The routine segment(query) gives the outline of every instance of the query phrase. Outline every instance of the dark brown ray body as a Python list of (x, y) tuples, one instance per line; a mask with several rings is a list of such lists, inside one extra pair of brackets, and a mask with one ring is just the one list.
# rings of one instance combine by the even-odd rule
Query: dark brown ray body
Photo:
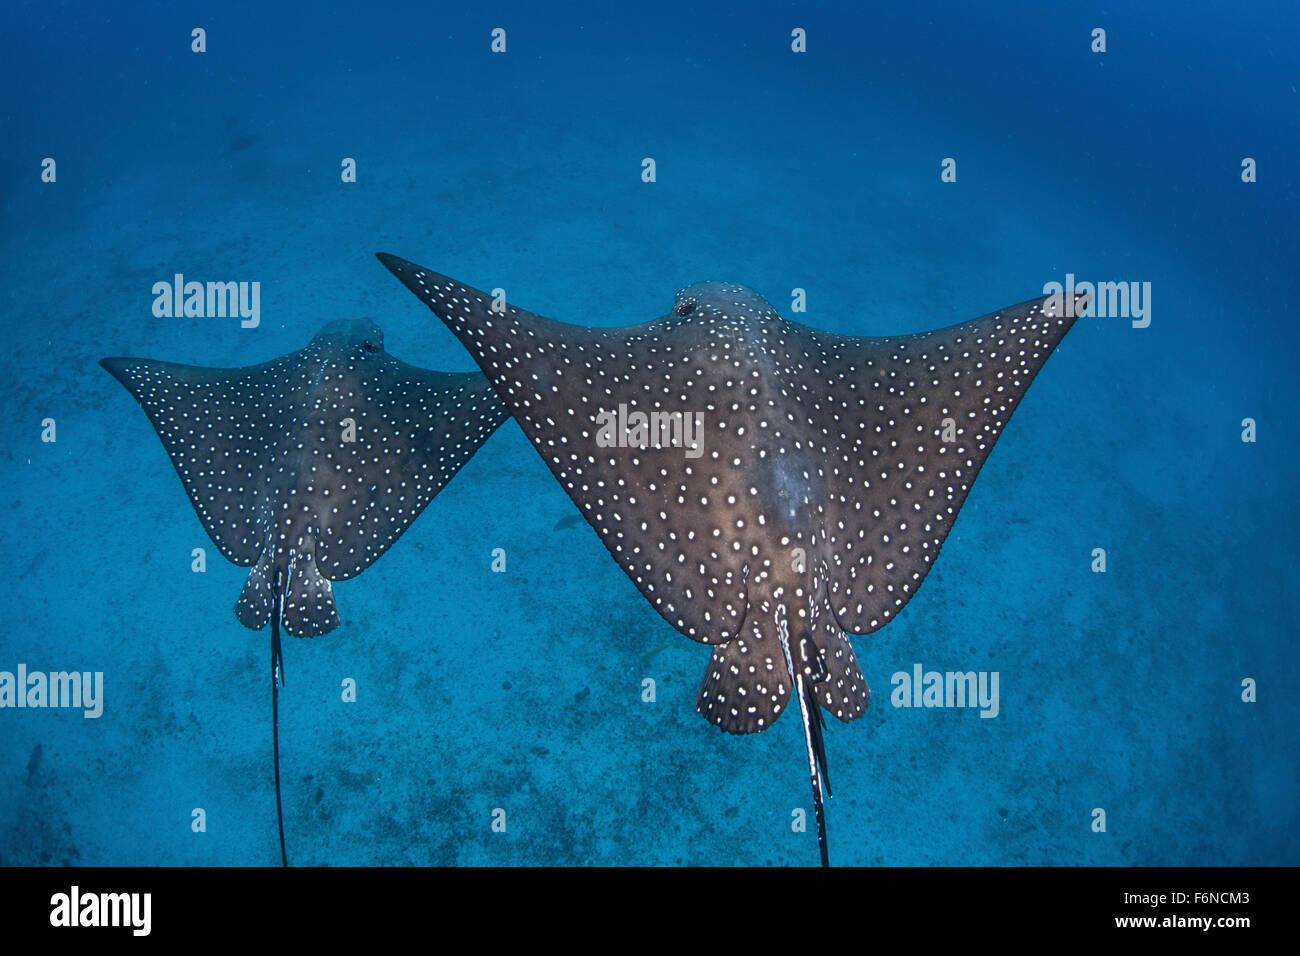
[[(686, 636), (714, 647), (697, 699), (698, 712), (727, 732), (743, 734), (768, 728), (796, 694), (804, 726), (820, 824), (824, 757), (819, 706), (844, 722), (860, 716), (870, 697), (847, 634), (872, 632), (896, 616), (925, 578), (982, 464), (1031, 381), (1086, 303), (1063, 310), (1060, 300), (1037, 299), (937, 332), (882, 338), (838, 336), (787, 321), (751, 289), (724, 283), (701, 283), (678, 292), (672, 312), (638, 327), (594, 328), (559, 323), (511, 307), (493, 313), (489, 296), (404, 260), (381, 254), (380, 259), (444, 321), (472, 354), (556, 476), (615, 558), (661, 615)], [(616, 437), (628, 437), (621, 422), (634, 414), (701, 417), (695, 447), (652, 441), (651, 428), (619, 447), (608, 444), (610, 410), (618, 410)]]
[(405, 364), (383, 351), (383, 334), (373, 322), (332, 322), (303, 349), (258, 366), (229, 369), (204, 368), (145, 359), (109, 358), (100, 363), (128, 389), (149, 416), (210, 539), (234, 564), (253, 567), (235, 610), (241, 622), (251, 629), (262, 629), (271, 618), (273, 575), (284, 581), (282, 625), (293, 636), (317, 636), (338, 627), (339, 618), (330, 583), (357, 575), (388, 549), (505, 418), (507, 413), (482, 374), (433, 372)]
[(442, 373), (409, 366), (384, 352), (382, 331), (372, 322), (329, 323), (301, 350), (260, 365), (227, 369), (198, 367), (138, 358), (108, 358), (99, 363), (125, 386), (149, 416), (205, 530), (222, 554), (238, 566), (253, 566), (235, 608), (239, 622), (256, 631), (270, 623), (275, 784), (282, 862), (286, 863), (279, 778), (278, 689), (283, 682), (280, 628), (298, 637), (315, 637), (337, 628), (340, 622), (331, 583), (358, 575), (388, 549), (508, 415), (492, 387), (479, 373)]

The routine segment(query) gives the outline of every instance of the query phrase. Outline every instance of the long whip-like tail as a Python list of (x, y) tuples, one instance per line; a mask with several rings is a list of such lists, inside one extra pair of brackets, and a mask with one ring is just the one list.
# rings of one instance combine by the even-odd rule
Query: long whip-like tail
[[(825, 770), (826, 762), (823, 734), (822, 716), (811, 685), (806, 679), (803, 666), (796, 668), (789, 647), (789, 634), (784, 605), (780, 605), (777, 610), (778, 635), (788, 669), (794, 683), (794, 690), (799, 702), (807, 752), (817, 828), (821, 865), (829, 867), (829, 859), (824, 807), (824, 797), (830, 794), (828, 775)], [(805, 656), (806, 643), (801, 643), (801, 657)]]
[(271, 624), (271, 674), (273, 721), (273, 752), (275, 789), (280, 849), (283, 866), (287, 867), (287, 856), (285, 846), (281, 792), (278, 734), (278, 689), (284, 682), (279, 624), (282, 611), (283, 596), (281, 592), (280, 572), (278, 568), (273, 573), (273, 594)]

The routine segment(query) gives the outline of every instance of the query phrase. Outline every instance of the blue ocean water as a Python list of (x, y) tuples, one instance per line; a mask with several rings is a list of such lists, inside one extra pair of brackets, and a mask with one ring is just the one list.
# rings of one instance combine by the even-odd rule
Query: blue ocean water
[[(844, 334), (879, 335), (935, 329), (1032, 298), (1050, 281), (1150, 282), (1148, 326), (1123, 317), (1083, 317), (1044, 368), (985, 465), (925, 585), (893, 624), (853, 642), (874, 699), (859, 721), (829, 727), (831, 860), (843, 864), (1300, 864), (1295, 469), (1300, 104), (1295, 4), (961, 4), (429, 4), (339, 3), (307, 11), (261, 3), (14, 3), (0, 9), (5, 97), (0, 107), (0, 312), (3, 376), (0, 669), (103, 672), (103, 716), (65, 709), (0, 709), (0, 861), (9, 864), (277, 864), (266, 636), (243, 629), (230, 612), (247, 573), (216, 555), (143, 413), (95, 361), (120, 354), (215, 366), (251, 365), (299, 348), (329, 319), (371, 317), (384, 328), (388, 352), (424, 368), (474, 369), (455, 338), (372, 257), (387, 250), (569, 323), (624, 326), (664, 314), (676, 289), (707, 277), (749, 284), (790, 318)], [(605, 551), (512, 420), (506, 423), (380, 562), (335, 590), (345, 624), (324, 638), (286, 641), (280, 724), (287, 852), (295, 864), (813, 864), (817, 837), (791, 825), (812, 804), (798, 719), (743, 739), (722, 734), (693, 711), (708, 653), (661, 620)], [(261, 321), (154, 317), (152, 286), (174, 276), (261, 282)], [(892, 676), (924, 670), (998, 672), (1000, 713), (891, 706)], [(207, 572), (191, 572), (193, 548), (208, 548)], [(793, 289), (806, 290), (807, 313), (792, 314)], [(356, 160), (356, 183), (341, 182), (342, 159)], [(191, 52), (193, 28), (206, 30), (206, 53)]]

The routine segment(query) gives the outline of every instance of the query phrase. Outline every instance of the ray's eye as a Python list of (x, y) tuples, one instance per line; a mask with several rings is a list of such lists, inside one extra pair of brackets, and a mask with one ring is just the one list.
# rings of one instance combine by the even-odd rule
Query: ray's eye
[(674, 311), (678, 316), (687, 316), (694, 312), (696, 308), (695, 302), (691, 301), (686, 301), (677, 306)]
[(372, 340), (365, 340), (363, 343), (363, 350), (370, 353), (374, 353), (379, 351), (380, 347), (378, 343)]

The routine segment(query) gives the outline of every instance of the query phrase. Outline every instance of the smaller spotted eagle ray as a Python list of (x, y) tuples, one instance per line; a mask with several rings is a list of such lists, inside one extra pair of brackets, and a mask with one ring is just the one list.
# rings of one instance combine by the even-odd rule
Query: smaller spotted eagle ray
[(176, 470), (205, 531), (222, 554), (238, 566), (253, 566), (234, 610), (241, 624), (256, 631), (271, 623), (271, 663), (276, 801), (282, 862), (287, 864), (281, 807), (278, 750), (278, 686), (283, 683), (280, 628), (297, 637), (321, 636), (340, 625), (331, 582), (355, 577), (386, 552), (509, 414), (482, 374), (434, 372), (407, 365), (383, 351), (383, 332), (372, 322), (361, 320), (328, 323), (303, 349), (260, 365), (238, 368), (206, 368), (138, 358), (105, 358), (99, 363), (125, 386), (146, 412)]
[[(499, 303), (477, 290), (392, 255), (379, 254), (380, 260), (452, 330), (486, 373), (535, 447), (614, 557), (660, 614), (681, 633), (714, 649), (695, 703), (702, 716), (729, 733), (746, 734), (769, 728), (794, 695), (800, 707), (823, 864), (829, 864), (823, 802), (828, 793), (822, 709), (847, 723), (862, 715), (870, 695), (847, 635), (873, 632), (893, 619), (921, 585), (987, 455), (1039, 369), (1088, 302), (1082, 295), (1067, 310), (1060, 297), (1040, 298), (937, 332), (881, 338), (840, 336), (787, 321), (757, 293), (738, 285), (706, 281), (678, 291), (671, 313), (643, 325), (598, 329), (560, 323)], [(688, 438), (692, 417), (701, 426)]]

